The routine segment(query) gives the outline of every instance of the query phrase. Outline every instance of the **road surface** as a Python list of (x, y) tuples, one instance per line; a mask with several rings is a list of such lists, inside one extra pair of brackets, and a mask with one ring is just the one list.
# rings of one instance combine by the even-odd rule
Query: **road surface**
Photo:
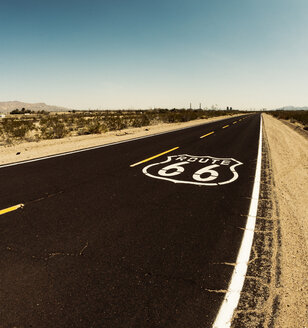
[(226, 119), (173, 132), (67, 155), (0, 168), (0, 210), (24, 203), (24, 207), (0, 215), (0, 327), (124, 327), (161, 328), (176, 327), (211, 327), (227, 290), (241, 242), (249, 208), (255, 172), (260, 126), (260, 114)]

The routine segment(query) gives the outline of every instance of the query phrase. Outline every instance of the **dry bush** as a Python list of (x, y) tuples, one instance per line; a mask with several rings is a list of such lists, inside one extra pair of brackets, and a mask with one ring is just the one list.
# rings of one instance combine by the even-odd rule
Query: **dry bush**
[(32, 130), (35, 130), (35, 126), (33, 121), (29, 120), (15, 119), (6, 118), (1, 120), (1, 134), (7, 139), (21, 139), (25, 138), (26, 134)]
[(44, 139), (57, 139), (62, 138), (68, 135), (69, 134), (69, 130), (67, 129), (66, 124), (62, 122), (62, 118), (57, 116), (51, 117), (53, 116), (49, 116), (47, 117), (43, 117), (40, 122), (40, 130), (41, 134), (40, 137)]
[(8, 143), (17, 140), (32, 140), (34, 136), (36, 140), (43, 139), (56, 139), (68, 136), (106, 133), (107, 131), (120, 130), (130, 127), (140, 127), (162, 122), (166, 123), (185, 122), (201, 118), (207, 118), (217, 116), (235, 114), (240, 113), (237, 111), (207, 110), (163, 109), (155, 109), (153, 110), (145, 110), (91, 111), (48, 115), (45, 113), (32, 115), (27, 118), (23, 117), (19, 118), (7, 118), (0, 120), (0, 138)]
[(268, 113), (272, 115), (277, 118), (282, 119), (289, 120), (293, 123), (298, 122), (302, 124), (303, 124), (305, 129), (308, 129), (308, 110), (289, 110), (291, 111), (285, 110), (277, 110), (273, 111), (266, 111), (266, 113)]

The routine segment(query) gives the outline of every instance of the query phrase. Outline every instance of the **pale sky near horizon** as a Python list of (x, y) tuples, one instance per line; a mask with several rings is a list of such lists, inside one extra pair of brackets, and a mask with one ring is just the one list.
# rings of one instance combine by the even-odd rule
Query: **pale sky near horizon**
[(191, 102), (193, 107), (217, 105), (222, 108), (229, 106), (242, 109), (276, 108), (289, 105), (308, 106), (308, 0), (107, 0), (0, 0), (0, 101), (17, 100), (27, 102), (39, 102), (79, 109), (95, 109), (146, 108), (159, 107), (163, 108), (188, 107)]

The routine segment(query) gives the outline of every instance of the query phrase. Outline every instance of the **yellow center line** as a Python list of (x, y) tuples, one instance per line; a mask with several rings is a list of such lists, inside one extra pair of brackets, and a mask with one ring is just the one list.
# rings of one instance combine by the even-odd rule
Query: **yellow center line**
[(214, 131), (211, 132), (200, 137), (201, 138), (203, 138), (210, 135), (214, 133)]
[(23, 207), (25, 205), (23, 204), (17, 204), (19, 205), (12, 206), (5, 209), (0, 210), (0, 215), (6, 214), (6, 213), (17, 210), (18, 209)]
[(227, 125), (222, 128), (224, 129), (228, 127), (230, 126), (228, 125)]
[(236, 124), (237, 122), (238, 121), (234, 121), (233, 124)]
[(174, 148), (173, 148), (164, 152), (160, 153), (149, 158), (143, 160), (134, 164), (130, 165), (130, 167), (133, 167), (143, 163), (151, 160), (158, 157), (170, 152), (175, 150), (179, 148), (180, 147), (176, 147)]

